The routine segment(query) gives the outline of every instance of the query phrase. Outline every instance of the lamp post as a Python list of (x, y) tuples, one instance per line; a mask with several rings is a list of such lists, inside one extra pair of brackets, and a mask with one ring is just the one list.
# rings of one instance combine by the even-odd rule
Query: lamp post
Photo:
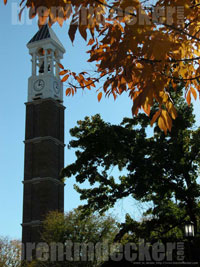
[(185, 225), (185, 236), (188, 240), (188, 243), (189, 247), (188, 245), (189, 260), (191, 261), (193, 257), (192, 254), (192, 239), (193, 239), (195, 234), (194, 231), (194, 224), (191, 220), (191, 222), (187, 222)]
[(187, 222), (189, 223), (185, 224), (185, 235), (188, 239), (189, 238), (192, 237), (190, 238), (194, 237), (194, 223), (192, 222)]

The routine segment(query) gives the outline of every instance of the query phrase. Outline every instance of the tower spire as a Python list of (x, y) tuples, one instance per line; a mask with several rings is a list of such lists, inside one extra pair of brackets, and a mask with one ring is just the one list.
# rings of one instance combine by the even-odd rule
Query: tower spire
[(59, 75), (60, 70), (59, 65), (60, 61), (63, 57), (65, 50), (62, 44), (52, 29), (46, 24), (40, 28), (40, 29), (27, 44), (28, 49), (31, 56), (32, 66), (32, 74), (29, 79), (28, 94), (28, 102), (33, 101), (39, 99), (52, 98), (58, 101), (63, 102), (63, 90)]
[(54, 31), (53, 32), (52, 28), (49, 28), (48, 24), (46, 24), (42, 26), (39, 30), (28, 43), (27, 45), (29, 49), (32, 46), (30, 45), (36, 42), (48, 39), (50, 39), (52, 40), (59, 46), (63, 53), (65, 53), (65, 49), (59, 39), (56, 35)]

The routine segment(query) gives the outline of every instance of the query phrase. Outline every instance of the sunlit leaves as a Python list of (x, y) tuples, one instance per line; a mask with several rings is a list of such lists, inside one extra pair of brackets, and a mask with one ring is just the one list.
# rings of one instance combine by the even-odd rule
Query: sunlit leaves
[(189, 90), (187, 94), (187, 95), (186, 99), (189, 106), (191, 103), (191, 90)]
[[(76, 80), (77, 85), (75, 85), (69, 82), (68, 83), (70, 87), (66, 89), (66, 96), (75, 95), (73, 94), (77, 92), (77, 89), (83, 89), (87, 88), (89, 90), (93, 87), (95, 87), (95, 82), (97, 82), (97, 79), (95, 79), (88, 77), (88, 73), (86, 72), (82, 72), (77, 74), (74, 72), (69, 71), (71, 70), (67, 70), (63, 69), (59, 74), (62, 76), (63, 76), (61, 80), (62, 82), (66, 82), (71, 77), (75, 82)], [(100, 101), (99, 99), (99, 95), (98, 98), (99, 102)], [(102, 95), (101, 96), (102, 98)]]
[(100, 101), (102, 97), (102, 92), (99, 92), (98, 97), (98, 101)]
[(195, 100), (197, 99), (197, 94), (196, 90), (192, 87), (191, 86), (190, 90)]
[(64, 66), (62, 64), (58, 63), (58, 66), (62, 69), (64, 69)]
[(64, 75), (69, 72), (68, 71), (68, 70), (64, 70), (60, 72), (59, 75)]
[(167, 131), (167, 130), (171, 131), (172, 123), (172, 121), (170, 117), (168, 112), (166, 110), (162, 110), (160, 115), (158, 119), (158, 124), (159, 128), (165, 132), (166, 135)]
[[(185, 83), (185, 96), (189, 105), (193, 96), (195, 100), (200, 93), (200, 86), (199, 82), (200, 76), (200, 18), (199, 5), (192, 4), (191, 0), (157, 0), (155, 7), (150, 13), (145, 7), (146, 1), (133, 0), (125, 0), (115, 1), (111, 10), (112, 3), (103, 0), (99, 1), (91, 0), (73, 0), (69, 1), (63, 0), (55, 1), (29, 0), (21, 2), (27, 6), (30, 10), (30, 18), (38, 16), (40, 26), (47, 22), (51, 25), (57, 21), (61, 27), (64, 21), (68, 20), (69, 24), (69, 37), (73, 43), (78, 32), (88, 43), (89, 49), (89, 62), (96, 64), (96, 71), (99, 77), (88, 74), (77, 74), (73, 72), (61, 72), (63, 82), (68, 82), (69, 88), (73, 88), (74, 94), (77, 89), (91, 89), (96, 84), (101, 81), (102, 95), (108, 96), (112, 95), (114, 98), (126, 91), (133, 102), (132, 114), (136, 116), (141, 109), (149, 116), (154, 101), (158, 103), (160, 114), (156, 113), (152, 123), (159, 119), (159, 125), (164, 132), (171, 129), (171, 119), (176, 119), (176, 112), (169, 94), (165, 91), (170, 83), (175, 91), (177, 82), (181, 81)], [(164, 13), (162, 17), (158, 15), (161, 8)], [(70, 85), (68, 81), (70, 77), (72, 77)], [(63, 66), (59, 68), (64, 70)]]
[(156, 121), (160, 115), (161, 111), (160, 110), (156, 111), (156, 112), (153, 116), (151, 122), (151, 126), (153, 126), (153, 125)]
[(70, 95), (75, 96), (73, 95), (77, 92), (76, 88), (69, 87), (71, 88), (67, 88), (66, 91), (66, 96), (72, 96)]
[(63, 82), (67, 81), (67, 80), (69, 77), (69, 75), (66, 75), (62, 78), (61, 82)]

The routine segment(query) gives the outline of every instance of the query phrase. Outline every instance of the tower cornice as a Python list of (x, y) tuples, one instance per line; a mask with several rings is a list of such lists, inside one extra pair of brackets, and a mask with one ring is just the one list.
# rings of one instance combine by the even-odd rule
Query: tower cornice
[(34, 178), (27, 180), (23, 180), (22, 183), (25, 184), (31, 184), (29, 183), (33, 184), (42, 182), (46, 182), (49, 181), (57, 184), (63, 186), (65, 186), (64, 182), (61, 181), (56, 178), (48, 177), (34, 177)]
[(63, 102), (60, 102), (52, 98), (46, 98), (42, 99), (38, 99), (33, 101), (23, 103), (27, 106), (30, 105), (38, 105), (44, 102), (50, 101), (54, 102), (57, 106), (64, 109), (65, 111), (66, 107), (61, 103)]
[(24, 140), (24, 142), (25, 144), (30, 143), (38, 143), (43, 141), (50, 140), (54, 142), (58, 145), (61, 145), (63, 147), (67, 146), (62, 142), (56, 138), (49, 136), (45, 136), (43, 137), (37, 137), (30, 139)]

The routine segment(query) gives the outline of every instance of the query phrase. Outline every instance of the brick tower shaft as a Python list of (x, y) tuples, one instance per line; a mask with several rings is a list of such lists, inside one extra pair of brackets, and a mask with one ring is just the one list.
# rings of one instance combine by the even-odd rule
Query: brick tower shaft
[(64, 165), (64, 112), (65, 108), (62, 103), (63, 101), (63, 88), (59, 76), (59, 63), (65, 51), (62, 45), (53, 31), (45, 24), (32, 39), (28, 44), (29, 52), (32, 57), (32, 74), (29, 79), (28, 92), (28, 101), (26, 107), (25, 151), (24, 175), (23, 186), (24, 184), (23, 200), (22, 243), (26, 246), (27, 243), (37, 243), (41, 241), (42, 227), (42, 222), (47, 214), (51, 211), (64, 211), (64, 184), (59, 177), (60, 172)]

